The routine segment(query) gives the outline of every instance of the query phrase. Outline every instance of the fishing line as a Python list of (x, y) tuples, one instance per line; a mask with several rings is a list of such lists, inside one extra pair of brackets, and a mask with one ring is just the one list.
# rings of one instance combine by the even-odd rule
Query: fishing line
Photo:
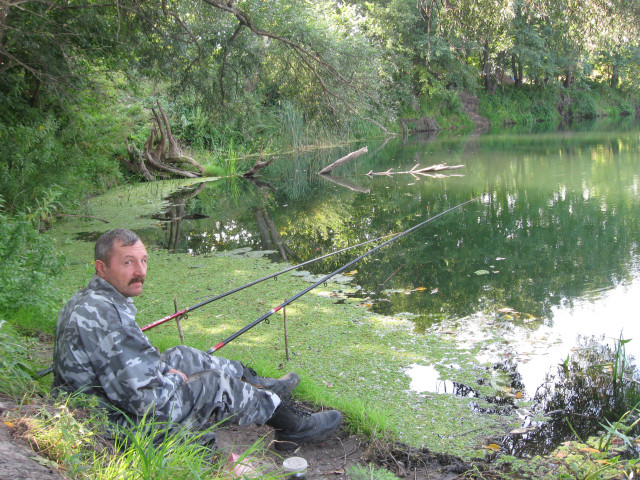
[(234, 333), (208, 350), (207, 353), (212, 354), (269, 317), (318, 286), (328, 281), (329, 279), (345, 270), (363, 258), (377, 251), (395, 241), (409, 234), (423, 226), (445, 215), (454, 210), (474, 201), (480, 197), (476, 197), (446, 210), (396, 235), (395, 237), (388, 240), (359, 256), (333, 272), (327, 275), (263, 315), (259, 318)]
[(202, 301), (192, 306), (176, 312), (163, 318), (141, 327), (141, 331), (145, 331), (185, 314), (191, 311), (201, 307), (244, 289), (285, 273), (299, 268), (340, 253), (381, 240), (390, 236), (399, 235), (397, 232), (379, 237), (329, 253), (319, 257), (286, 268), (280, 271), (266, 276), (212, 297)]

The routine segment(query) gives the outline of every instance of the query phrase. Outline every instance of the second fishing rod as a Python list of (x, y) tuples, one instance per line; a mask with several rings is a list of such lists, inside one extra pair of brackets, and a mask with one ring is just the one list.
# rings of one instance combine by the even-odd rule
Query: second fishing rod
[[(141, 331), (146, 331), (165, 323), (173, 319), (186, 315), (187, 313), (230, 295), (257, 284), (272, 278), (276, 278), (280, 275), (318, 261), (386, 238), (396, 235), (396, 232), (375, 238), (331, 252), (326, 254), (286, 268), (277, 272), (268, 275), (222, 293), (205, 299), (194, 305), (183, 309), (141, 327)], [(54, 370), (51, 366), (36, 373), (37, 377), (41, 377), (50, 373)]]
[(377, 251), (395, 241), (411, 233), (425, 225), (463, 206), (476, 200), (476, 197), (448, 209), (400, 233), (349, 262), (333, 272), (323, 277), (311, 285), (263, 315), (217, 344), (208, 350), (207, 353), (211, 354), (222, 348), (229, 343), (280, 310), (293, 302), (318, 286), (326, 282), (334, 276), (342, 272), (363, 258)]
[[(383, 239), (398, 234), (392, 233), (379, 237), (375, 238), (331, 252), (326, 254), (286, 268), (277, 272), (268, 275), (222, 293), (205, 299), (194, 305), (183, 309), (141, 327), (141, 331), (146, 331), (176, 318), (181, 317), (194, 310), (204, 306), (247, 288), (272, 278), (276, 278), (280, 275), (318, 261)], [(53, 365), (47, 368), (36, 372), (37, 377), (41, 377), (50, 373), (53, 371)]]
[(279, 271), (249, 282), (243, 285), (206, 299), (192, 306), (181, 310), (141, 327), (141, 331), (145, 331), (167, 322), (178, 317), (180, 317), (194, 310), (230, 295), (257, 284), (272, 278), (276, 278), (280, 275), (288, 272), (341, 253), (396, 235), (396, 233), (393, 233), (372, 239), (350, 246), (343, 248), (289, 267)]

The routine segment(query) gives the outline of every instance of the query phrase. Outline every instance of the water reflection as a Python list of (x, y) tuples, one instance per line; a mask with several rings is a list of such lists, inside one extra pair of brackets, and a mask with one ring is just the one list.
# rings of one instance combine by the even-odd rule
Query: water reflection
[[(603, 345), (598, 338), (591, 337), (580, 340), (580, 347), (554, 371), (550, 372), (535, 393), (530, 415), (525, 418), (522, 429), (504, 438), (503, 445), (510, 454), (521, 456), (549, 453), (562, 442), (577, 437), (584, 440), (596, 432), (604, 429), (607, 421), (611, 425), (627, 416), (623, 424), (630, 427), (638, 418), (638, 412), (632, 409), (640, 399), (640, 389), (637, 382), (637, 371), (634, 364), (625, 362), (620, 350), (624, 345)], [(636, 425), (625, 433), (622, 425), (617, 428), (633, 439), (640, 433), (640, 427)], [(625, 455), (637, 457), (640, 452), (639, 446), (632, 442)]]
[(189, 200), (197, 196), (205, 187), (207, 183), (201, 183), (194, 188), (186, 188), (172, 194), (166, 198), (168, 205), (166, 209), (161, 215), (154, 215), (154, 218), (166, 222), (165, 228), (168, 232), (167, 249), (172, 252), (178, 252), (178, 245), (181, 235), (181, 228), (182, 220), (186, 218), (199, 218), (209, 218), (205, 215), (195, 213), (185, 214), (186, 205)]
[(444, 381), (440, 379), (440, 375), (434, 366), (429, 366), (413, 364), (404, 372), (411, 378), (410, 389), (416, 392), (421, 393), (429, 392), (430, 393), (456, 394), (454, 383), (450, 381)]
[[(279, 251), (279, 258), (298, 263), (374, 237), (404, 230), (479, 193), (482, 200), (434, 223), (360, 263), (354, 281), (373, 297), (375, 312), (390, 314), (408, 311), (418, 316), (417, 331), (444, 320), (464, 318), (475, 314), (492, 315), (506, 307), (542, 321), (532, 326), (570, 323), (572, 304), (591, 293), (632, 284), (638, 275), (638, 243), (640, 236), (640, 159), (637, 134), (600, 132), (587, 134), (571, 132), (513, 136), (482, 136), (471, 139), (445, 138), (426, 143), (417, 138), (391, 141), (350, 165), (341, 177), (350, 187), (307, 173), (330, 160), (308, 155), (272, 164), (288, 176), (267, 181), (219, 181), (187, 194), (189, 202), (173, 202), (175, 212), (168, 211), (161, 244), (170, 250), (204, 254), (243, 247)], [(367, 171), (402, 170), (433, 161), (464, 165), (464, 177), (413, 180), (402, 175), (368, 178)], [(334, 270), (364, 252), (365, 248), (326, 259), (313, 267), (313, 274)], [(624, 319), (637, 304), (623, 306), (633, 295), (623, 293), (617, 318)], [(331, 152), (336, 159), (345, 151)], [(200, 215), (211, 219), (190, 220)], [(601, 308), (593, 317), (605, 313)], [(602, 308), (612, 308), (612, 301)]]

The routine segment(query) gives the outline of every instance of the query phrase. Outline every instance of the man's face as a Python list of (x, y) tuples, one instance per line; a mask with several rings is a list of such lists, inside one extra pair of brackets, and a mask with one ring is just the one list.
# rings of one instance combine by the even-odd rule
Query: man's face
[(146, 275), (147, 267), (147, 254), (145, 246), (140, 240), (130, 246), (122, 246), (121, 242), (116, 240), (107, 264), (100, 260), (95, 260), (96, 274), (105, 280), (115, 287), (120, 293), (126, 297), (133, 297), (141, 294)]

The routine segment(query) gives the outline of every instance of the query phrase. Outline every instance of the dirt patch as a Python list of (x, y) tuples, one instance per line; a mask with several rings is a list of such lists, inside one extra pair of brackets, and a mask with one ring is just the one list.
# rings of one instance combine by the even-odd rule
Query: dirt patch
[[(400, 478), (422, 479), (426, 480), (464, 478), (464, 473), (472, 469), (471, 465), (452, 455), (432, 453), (426, 449), (414, 448), (395, 442), (391, 443), (378, 440), (371, 441), (362, 435), (349, 434), (347, 424), (335, 435), (322, 442), (302, 446), (293, 451), (283, 452), (275, 450), (274, 432), (269, 426), (243, 426), (231, 425), (219, 430), (217, 447), (227, 457), (232, 453), (240, 455), (259, 439), (263, 439), (264, 443), (268, 447), (263, 458), (253, 459), (252, 463), (266, 471), (281, 474), (283, 461), (291, 457), (302, 457), (307, 461), (308, 467), (307, 471), (309, 479), (351, 479), (349, 468), (358, 465), (365, 467), (370, 465), (390, 471)], [(309, 405), (289, 399), (299, 409), (313, 412)]]
[[(269, 471), (282, 471), (282, 464), (285, 459), (295, 456), (304, 458), (308, 464), (308, 479), (332, 479), (339, 480), (353, 478), (348, 475), (348, 468), (357, 465), (367, 466), (372, 463), (376, 468), (383, 468), (402, 478), (420, 479), (427, 480), (464, 478), (464, 473), (470, 470), (471, 466), (458, 458), (444, 454), (436, 454), (424, 449), (412, 448), (399, 443), (389, 444), (377, 441), (369, 442), (362, 436), (349, 434), (345, 430), (319, 444), (305, 445), (292, 452), (277, 452), (271, 444), (263, 458), (251, 462)], [(268, 445), (273, 438), (273, 431), (268, 427), (245, 427), (232, 426), (221, 429), (217, 445), (227, 455), (231, 453), (241, 454), (254, 442), (259, 438), (264, 438)]]
[(469, 117), (475, 125), (475, 132), (480, 133), (488, 131), (491, 127), (489, 119), (478, 114), (478, 101), (477, 97), (471, 95), (466, 92), (461, 92), (459, 95), (462, 105), (464, 111)]

